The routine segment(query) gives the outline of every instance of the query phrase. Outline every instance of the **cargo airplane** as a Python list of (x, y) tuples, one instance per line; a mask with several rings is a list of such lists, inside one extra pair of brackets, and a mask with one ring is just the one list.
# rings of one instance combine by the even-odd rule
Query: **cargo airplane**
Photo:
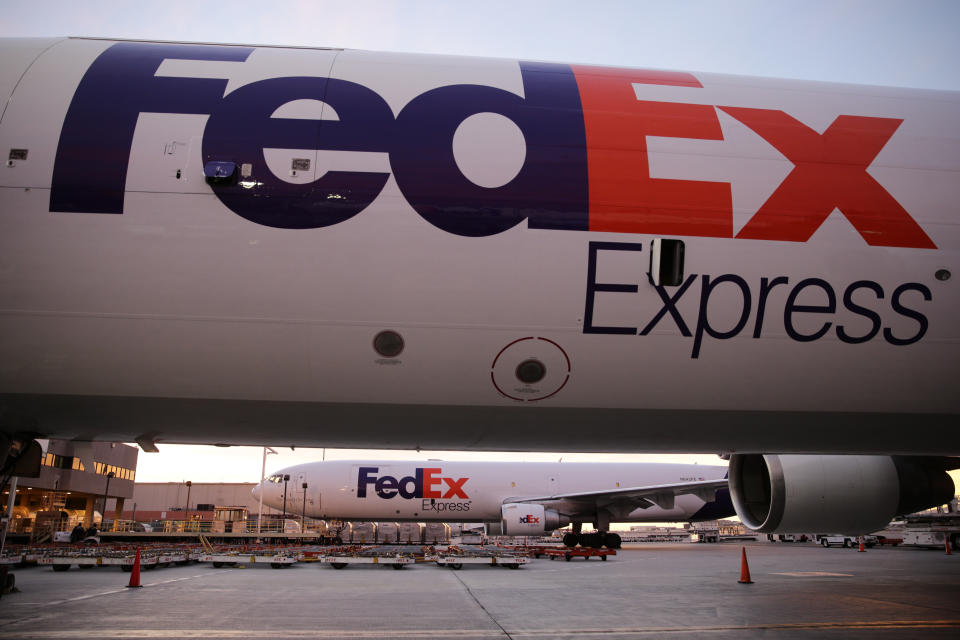
[[(568, 546), (620, 547), (620, 536), (609, 531), (611, 522), (669, 522), (711, 520), (735, 515), (726, 481), (727, 465), (590, 463), (502, 462), (455, 462), (434, 460), (426, 462), (394, 461), (330, 461), (306, 463), (275, 472), (253, 489), (254, 495), (273, 508), (324, 519), (382, 521), (485, 522), (491, 534), (516, 535), (541, 535), (572, 523), (572, 531), (563, 538)], [(581, 534), (583, 522), (593, 522), (596, 534)]]
[(731, 453), (731, 488), (756, 482), (743, 503), (765, 526), (790, 521), (784, 488), (838, 482), (853, 463), (827, 455), (802, 472), (781, 454), (879, 454), (864, 464), (894, 505), (909, 491), (944, 493), (942, 455), (957, 455), (960, 363), (958, 268), (960, 176), (960, 98), (959, 94), (654, 70), (344, 50), (69, 38), (0, 40), (0, 359), (0, 459), (6, 472), (38, 465), (37, 437), (137, 442), (150, 451), (163, 442), (490, 450), (707, 451)]

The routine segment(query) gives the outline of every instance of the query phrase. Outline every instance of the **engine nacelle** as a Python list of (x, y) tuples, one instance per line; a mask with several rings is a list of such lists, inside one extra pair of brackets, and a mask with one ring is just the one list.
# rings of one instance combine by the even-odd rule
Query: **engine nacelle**
[(517, 503), (503, 505), (500, 527), (501, 534), (510, 536), (543, 535), (547, 532), (562, 527), (569, 523), (569, 519), (552, 509), (548, 509), (539, 504)]
[(946, 503), (954, 495), (954, 486), (942, 458), (928, 457), (831, 455), (779, 455), (735, 454), (730, 457), (729, 485), (732, 500), (740, 520), (751, 529), (765, 533), (826, 533), (863, 534), (884, 528), (893, 517)]

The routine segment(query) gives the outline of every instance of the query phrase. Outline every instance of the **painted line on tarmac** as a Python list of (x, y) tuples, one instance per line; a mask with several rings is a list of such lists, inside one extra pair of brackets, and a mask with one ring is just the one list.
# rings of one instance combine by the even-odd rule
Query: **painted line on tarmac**
[(468, 595), (500, 630), (500, 633), (496, 634), (497, 637), (505, 637), (510, 640), (514, 640), (512, 636), (500, 623), (493, 615), (480, 601), (470, 588), (455, 571), (454, 576), (464, 589)]
[[(181, 638), (209, 638), (218, 639), (247, 638), (314, 638), (321, 636), (330, 640), (377, 638), (426, 638), (447, 637), (470, 638), (502, 638), (504, 633), (495, 629), (444, 629), (366, 630), (282, 629), (264, 630), (174, 629), (97, 630), (97, 638), (116, 639)], [(938, 629), (960, 628), (960, 620), (891, 620), (885, 621), (809, 622), (797, 623), (646, 628), (578, 629), (573, 628), (524, 630), (511, 631), (511, 637), (601, 636), (606, 638), (620, 636), (631, 637), (698, 632), (728, 632), (766, 630), (814, 631), (863, 629), (878, 630)], [(51, 640), (76, 637), (76, 630), (40, 631), (24, 629), (15, 631), (15, 636), (0, 630), (0, 637), (15, 637), (21, 640)]]
[(799, 571), (795, 572), (775, 572), (770, 575), (779, 575), (793, 577), (854, 577), (854, 574), (819, 571)]
[[(73, 602), (119, 593), (127, 592), (130, 587), (125, 587), (108, 591), (100, 592), (91, 594), (87, 594), (70, 598), (42, 603), (48, 605), (58, 605)], [(142, 585), (143, 588), (147, 588), (206, 576), (211, 574), (204, 573), (186, 577), (154, 582)]]
[[(497, 630), (455, 629), (440, 630), (436, 629), (361, 631), (338, 630), (328, 631), (315, 628), (308, 629), (233, 630), (213, 629), (149, 629), (96, 631), (97, 638), (116, 639), (164, 638), (252, 638), (313, 638), (322, 637), (328, 640), (378, 638), (435, 638), (439, 637), (460, 638), (503, 638), (503, 633)], [(42, 640), (66, 638), (76, 638), (76, 631), (44, 631), (18, 630), (15, 637), (19, 640)], [(0, 638), (13, 636), (7, 636), (0, 630)]]

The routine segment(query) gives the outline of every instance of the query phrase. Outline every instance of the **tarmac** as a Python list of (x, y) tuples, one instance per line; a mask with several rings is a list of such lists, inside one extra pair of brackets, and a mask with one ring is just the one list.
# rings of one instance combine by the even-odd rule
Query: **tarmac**
[(943, 551), (902, 548), (874, 548), (866, 552), (804, 544), (747, 543), (746, 548), (753, 584), (739, 584), (741, 547), (736, 544), (651, 544), (626, 547), (608, 561), (537, 559), (518, 570), (469, 565), (458, 571), (421, 563), (398, 571), (375, 565), (355, 565), (339, 571), (317, 563), (272, 570), (268, 565), (216, 569), (205, 563), (143, 571), (139, 590), (126, 587), (131, 574), (114, 567), (54, 572), (49, 566), (16, 569), (18, 592), (0, 599), (0, 638), (37, 639), (292, 638), (358, 639), (535, 638), (617, 639), (624, 638), (960, 638), (960, 554), (946, 556)]

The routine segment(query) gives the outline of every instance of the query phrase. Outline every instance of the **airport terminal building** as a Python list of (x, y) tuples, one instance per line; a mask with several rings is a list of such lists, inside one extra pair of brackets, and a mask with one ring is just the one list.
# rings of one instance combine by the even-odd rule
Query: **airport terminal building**
[[(39, 478), (18, 478), (11, 514), (9, 533), (28, 535), (35, 541), (41, 541), (49, 537), (53, 531), (69, 530), (78, 522), (89, 528), (94, 523), (99, 525), (104, 513), (104, 498), (114, 511), (106, 513), (106, 520), (115, 519), (124, 509), (127, 501), (134, 496), (135, 473), (138, 455), (138, 448), (118, 443), (96, 442), (81, 447), (69, 441), (53, 439), (41, 442), (44, 451)], [(3, 499), (5, 506), (10, 502), (9, 487), (4, 487)]]

